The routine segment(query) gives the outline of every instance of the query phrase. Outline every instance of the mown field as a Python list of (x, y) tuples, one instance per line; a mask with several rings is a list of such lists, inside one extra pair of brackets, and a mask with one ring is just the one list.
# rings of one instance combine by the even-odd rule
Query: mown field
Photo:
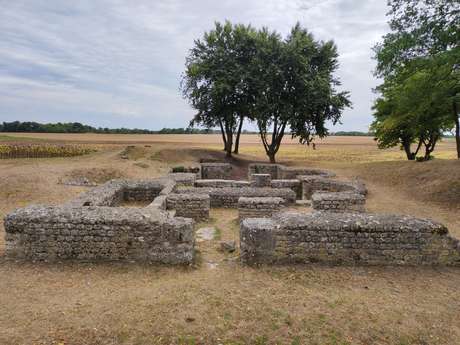
[[(231, 210), (212, 210), (212, 222), (219, 230), (215, 240), (198, 244), (199, 254), (194, 267), (173, 268), (131, 263), (31, 263), (11, 261), (4, 258), (4, 229), (0, 230), (0, 344), (342, 344), (460, 344), (460, 269), (440, 267), (332, 267), (317, 265), (249, 268), (239, 265), (237, 254), (222, 254), (216, 250), (218, 239), (238, 239), (237, 211)], [(86, 177), (99, 183), (118, 177), (141, 178), (162, 176), (171, 166), (195, 164), (201, 159), (224, 159), (220, 137), (216, 135), (128, 135), (15, 133), (0, 136), (0, 143), (31, 143), (77, 145), (97, 152), (75, 157), (0, 160), (0, 218), (15, 208), (33, 203), (56, 204), (68, 200), (87, 188), (58, 183), (67, 178)], [(387, 212), (428, 217), (445, 223), (453, 235), (460, 237), (460, 162), (456, 161), (454, 141), (444, 140), (434, 153), (436, 160), (423, 163), (407, 162), (399, 149), (379, 151), (371, 137), (331, 137), (316, 144), (316, 150), (298, 145), (288, 137), (279, 154), (279, 162), (334, 170), (340, 178), (360, 177), (366, 182), (369, 192), (367, 207), (370, 212)], [(236, 177), (244, 176), (248, 162), (267, 160), (257, 136), (245, 135), (242, 139), (241, 154), (232, 160)]]

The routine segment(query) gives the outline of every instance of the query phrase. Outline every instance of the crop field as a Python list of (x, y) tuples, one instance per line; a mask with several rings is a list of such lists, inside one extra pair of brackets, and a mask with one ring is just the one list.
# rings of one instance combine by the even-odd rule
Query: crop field
[[(34, 263), (10, 260), (4, 257), (4, 228), (0, 228), (0, 344), (259, 344), (328, 344), (332, 345), (371, 344), (460, 344), (460, 269), (451, 267), (339, 267), (314, 264), (285, 267), (245, 267), (238, 262), (238, 253), (226, 254), (216, 250), (219, 240), (238, 239), (237, 210), (212, 209), (210, 222), (218, 231), (213, 240), (197, 243), (199, 254), (194, 266), (177, 268), (133, 263)], [(70, 157), (0, 159), (0, 218), (17, 208), (32, 204), (59, 204), (90, 188), (63, 184), (63, 180), (83, 177), (98, 183), (115, 178), (150, 178), (164, 175), (172, 167), (196, 164), (202, 159), (225, 160), (220, 135), (146, 135), (7, 133), (0, 137), (0, 145), (74, 145), (91, 153)], [(434, 153), (435, 159), (427, 162), (407, 162), (399, 149), (379, 150), (371, 137), (330, 137), (316, 143), (316, 149), (299, 145), (287, 137), (277, 157), (280, 163), (334, 170), (340, 178), (360, 177), (370, 190), (366, 206), (369, 212), (407, 214), (434, 219), (445, 224), (453, 235), (460, 239), (460, 162), (455, 159), (455, 142), (449, 139), (442, 140)], [(234, 177), (244, 177), (248, 163), (267, 160), (257, 135), (243, 135), (239, 153), (230, 160), (235, 168)]]

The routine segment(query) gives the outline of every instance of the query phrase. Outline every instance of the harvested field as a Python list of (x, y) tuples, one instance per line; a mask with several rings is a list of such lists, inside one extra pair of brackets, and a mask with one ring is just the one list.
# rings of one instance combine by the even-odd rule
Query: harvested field
[[(238, 251), (226, 254), (218, 250), (220, 240), (238, 240), (238, 210), (212, 209), (209, 222), (198, 224), (196, 228), (215, 227), (214, 239), (197, 243), (199, 254), (193, 267), (176, 268), (128, 263), (29, 263), (0, 259), (0, 344), (339, 344), (460, 344), (460, 290), (460, 268), (402, 267), (331, 267), (316, 265), (253, 268), (241, 266), (238, 260)], [(57, 204), (68, 200), (88, 188), (58, 184), (60, 178), (85, 177), (102, 182), (113, 177), (150, 178), (164, 175), (171, 166), (195, 164), (201, 159), (225, 160), (219, 135), (160, 135), (22, 134), (7, 134), (9, 141), (31, 143), (37, 138), (39, 142), (98, 146), (98, 152), (76, 157), (28, 159), (7, 159), (0, 161), (0, 218), (14, 209), (32, 203)], [(460, 239), (460, 166), (458, 161), (443, 158), (455, 158), (454, 141), (444, 140), (433, 154), (438, 158), (426, 163), (406, 162), (399, 150), (380, 151), (370, 137), (331, 137), (316, 145), (316, 150), (287, 141), (278, 156), (280, 162), (291, 165), (330, 169), (344, 179), (357, 176), (364, 180), (369, 190), (366, 207), (371, 211), (428, 217), (446, 224), (453, 235)], [(241, 154), (229, 161), (235, 166), (231, 175), (245, 177), (248, 163), (266, 160), (257, 136), (245, 135), (242, 139)], [(3, 229), (0, 225), (0, 256), (4, 250)]]

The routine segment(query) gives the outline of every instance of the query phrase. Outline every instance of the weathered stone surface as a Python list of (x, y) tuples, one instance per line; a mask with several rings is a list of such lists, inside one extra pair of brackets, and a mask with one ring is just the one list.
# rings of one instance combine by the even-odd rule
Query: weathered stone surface
[(232, 187), (250, 187), (250, 182), (248, 181), (233, 180), (213, 179), (201, 179), (195, 181), (195, 187), (211, 187), (215, 188)]
[(193, 220), (184, 218), (169, 218), (165, 212), (158, 209), (111, 207), (100, 206), (96, 207), (65, 207), (31, 206), (16, 211), (6, 216), (4, 221), (6, 234), (6, 256), (11, 257), (36, 260), (55, 260), (70, 259), (90, 261), (107, 260), (136, 260), (172, 264), (184, 264), (192, 262), (194, 255)]
[(365, 212), (365, 204), (366, 198), (361, 194), (356, 193), (352, 192), (315, 192), (312, 196), (311, 200), (313, 209), (318, 211), (341, 212)]
[(196, 173), (168, 173), (167, 177), (172, 180), (179, 186), (193, 186), (195, 182), (197, 176)]
[(210, 202), (210, 198), (208, 194), (171, 194), (167, 196), (167, 209), (174, 209), (176, 212), (176, 216), (180, 217), (191, 218), (197, 221), (207, 220), (209, 218)]
[(228, 163), (201, 163), (201, 178), (204, 179), (223, 179), (225, 180), (230, 178), (231, 170), (231, 165)]
[(285, 179), (281, 180), (279, 179), (277, 180), (272, 180), (271, 183), (271, 187), (274, 188), (289, 188), (295, 192), (296, 194), (296, 198), (301, 200), (302, 196), (302, 184), (300, 180), (296, 179)]
[(279, 164), (258, 163), (254, 163), (249, 165), (248, 170), (248, 179), (253, 174), (270, 174), (272, 180), (281, 179), (296, 179), (300, 175), (314, 175), (326, 177), (332, 177), (336, 175), (331, 172), (324, 170), (308, 168), (300, 167), (289, 167)]
[(279, 197), (283, 199), (285, 204), (290, 204), (294, 203), (296, 198), (294, 192), (287, 188), (282, 189), (266, 188), (261, 188), (245, 187), (239, 188), (235, 187), (215, 188), (206, 188), (180, 187), (175, 191), (182, 194), (187, 193), (196, 194), (194, 193), (207, 194), (210, 196), (211, 207), (221, 207), (236, 208), (238, 205), (238, 199), (241, 197)]
[(279, 170), (281, 166), (281, 165), (277, 164), (259, 163), (253, 163), (249, 165), (248, 170), (248, 177), (249, 181), (251, 179), (251, 175), (256, 174), (270, 174), (272, 180), (273, 179), (278, 179), (279, 174)]
[(283, 199), (278, 197), (240, 197), (238, 201), (238, 205), (239, 217), (240, 221), (247, 218), (261, 218), (265, 217), (269, 218), (275, 213), (280, 211), (285, 203)]
[(251, 177), (251, 186), (256, 187), (271, 187), (271, 175), (269, 174), (252, 174)]
[(236, 242), (234, 241), (221, 241), (220, 244), (220, 248), (219, 246), (220, 251), (227, 253), (231, 253), (235, 252), (236, 248)]
[(259, 219), (253, 218), (242, 220), (240, 230), (241, 261), (248, 264), (267, 263), (297, 263), (320, 262), (339, 264), (383, 264), (398, 265), (437, 264), (460, 265), (460, 248), (459, 241), (449, 236), (447, 230), (443, 225), (427, 219), (419, 219), (407, 216), (320, 212), (304, 214), (286, 212), (277, 214), (271, 219), (263, 218)]
[(303, 199), (310, 199), (313, 193), (320, 191), (331, 192), (352, 192), (360, 194), (365, 195), (367, 194), (367, 190), (363, 183), (357, 180), (351, 181), (343, 181), (326, 178), (319, 176), (299, 176), (298, 178), (302, 181)]

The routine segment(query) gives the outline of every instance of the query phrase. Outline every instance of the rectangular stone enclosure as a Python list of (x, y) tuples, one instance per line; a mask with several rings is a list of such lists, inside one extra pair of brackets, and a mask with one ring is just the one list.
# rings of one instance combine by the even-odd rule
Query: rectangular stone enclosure
[[(115, 180), (93, 189), (61, 206), (32, 206), (17, 210), (5, 217), (6, 245), (6, 256), (11, 257), (38, 260), (47, 260), (51, 261), (64, 259), (87, 260), (136, 260), (172, 264), (184, 264), (192, 262), (194, 255), (194, 243), (193, 220), (188, 218), (172, 217), (165, 210), (165, 196), (171, 192), (174, 187), (174, 181), (159, 178), (158, 180), (138, 181)], [(123, 200), (152, 201), (147, 207), (117, 207)]]
[(318, 262), (338, 264), (371, 264), (408, 265), (424, 264), (433, 265), (439, 264), (452, 265), (460, 265), (460, 246), (458, 240), (449, 236), (446, 227), (433, 221), (405, 216), (349, 213), (316, 212), (311, 214), (287, 213), (277, 213), (273, 218), (251, 218), (243, 220), (240, 227), (240, 246), (242, 262), (249, 264), (303, 263)]

